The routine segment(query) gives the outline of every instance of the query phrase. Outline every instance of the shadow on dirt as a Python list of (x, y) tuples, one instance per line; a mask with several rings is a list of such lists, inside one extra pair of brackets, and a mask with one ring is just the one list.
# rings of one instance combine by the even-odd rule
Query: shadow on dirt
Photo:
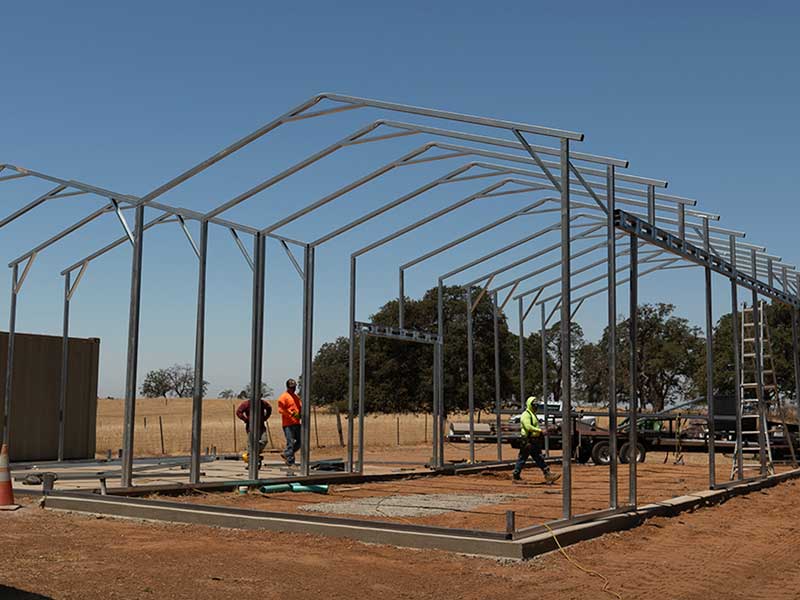
[(0, 584), (0, 598), (4, 600), (52, 600), (51, 597), (18, 589)]

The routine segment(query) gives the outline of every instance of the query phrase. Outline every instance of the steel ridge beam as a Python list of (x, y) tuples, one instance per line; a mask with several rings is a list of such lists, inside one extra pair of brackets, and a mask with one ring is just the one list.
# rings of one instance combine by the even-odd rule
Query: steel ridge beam
[[(514, 141), (451, 130), (443, 129), (416, 124), (387, 120), (382, 120), (385, 126), (408, 131), (411, 134), (422, 133), (455, 139), (520, 150), (524, 150), (521, 144)], [(629, 160), (584, 153), (572, 152), (571, 159), (624, 168), (629, 166)], [(550, 147), (531, 144), (532, 148), (539, 153), (555, 156), (559, 156), (559, 149)], [(653, 179), (650, 183), (666, 188), (666, 182)]]
[(508, 130), (516, 129), (523, 132), (576, 141), (583, 141), (585, 137), (583, 133), (506, 120), (470, 115), (437, 109), (433, 109), (378, 100), (333, 93), (322, 93), (318, 97), (337, 102), (341, 102), (380, 109), (454, 121)]
[(746, 288), (795, 308), (800, 308), (800, 300), (795, 296), (775, 288), (751, 276), (744, 273), (729, 262), (713, 255), (707, 251), (691, 243), (681, 239), (670, 232), (651, 225), (638, 217), (620, 210), (615, 210), (615, 226), (619, 229), (635, 236), (661, 248), (687, 261), (706, 267)]
[[(300, 115), (324, 99), (336, 102), (351, 104), (357, 107), (368, 107), (466, 123), (509, 130), (515, 129), (529, 133), (579, 141), (583, 141), (585, 135), (581, 133), (511, 121), (469, 115), (436, 109), (432, 109), (340, 94), (322, 93), (316, 95), (287, 112), (238, 140), (153, 190), (141, 198), (140, 203), (149, 204), (155, 199), (282, 125), (297, 120)], [(315, 116), (330, 114), (335, 111), (319, 111)]]

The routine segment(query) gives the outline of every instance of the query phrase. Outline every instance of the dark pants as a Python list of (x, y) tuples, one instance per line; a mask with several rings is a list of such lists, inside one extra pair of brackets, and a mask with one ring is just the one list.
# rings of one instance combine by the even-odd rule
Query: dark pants
[[(266, 423), (262, 427), (262, 433), (259, 440), (258, 445), (258, 454), (262, 453), (267, 444), (267, 436)], [(250, 432), (249, 427), (246, 427), (246, 431), (248, 442), (248, 448), (250, 448), (250, 440), (249, 436)]]
[(286, 459), (289, 464), (294, 464), (295, 460), (294, 456), (301, 446), (301, 424), (296, 424), (294, 425), (284, 426), (283, 429), (286, 439), (286, 447), (282, 454)]
[(528, 458), (532, 458), (537, 467), (546, 473), (549, 469), (544, 460), (542, 453), (541, 437), (531, 437), (523, 441), (522, 446), (520, 447), (518, 456), (513, 473), (514, 477), (519, 477), (524, 466)]

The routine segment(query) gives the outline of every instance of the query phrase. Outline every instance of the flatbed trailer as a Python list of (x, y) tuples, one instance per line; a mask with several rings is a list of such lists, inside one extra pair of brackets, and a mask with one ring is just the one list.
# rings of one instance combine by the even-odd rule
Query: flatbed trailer
[[(708, 418), (705, 414), (691, 413), (666, 414), (662, 413), (638, 414), (637, 459), (643, 463), (648, 452), (708, 452)], [(603, 465), (610, 462), (608, 429), (581, 423), (580, 418), (588, 413), (575, 413), (571, 419), (573, 426), (573, 455), (578, 463), (585, 463), (591, 460), (596, 464)], [(734, 454), (736, 447), (735, 420), (717, 417), (715, 421), (714, 445), (717, 452)], [(769, 439), (773, 457), (777, 460), (789, 458), (791, 454), (781, 420), (769, 418), (767, 422)], [(742, 415), (743, 453), (759, 453), (759, 446), (756, 415)], [(618, 460), (627, 464), (631, 455), (627, 421), (618, 425), (617, 434)], [(495, 422), (475, 424), (475, 443), (498, 443)], [(517, 447), (521, 435), (518, 423), (502, 422), (500, 434), (502, 443)], [(450, 432), (446, 439), (453, 443), (468, 443), (470, 438), (467, 423), (451, 423)], [(560, 425), (549, 424), (547, 435), (549, 449), (562, 449)], [(797, 424), (787, 424), (795, 450), (799, 456), (800, 438)], [(593, 414), (599, 416), (604, 414), (598, 412)]]

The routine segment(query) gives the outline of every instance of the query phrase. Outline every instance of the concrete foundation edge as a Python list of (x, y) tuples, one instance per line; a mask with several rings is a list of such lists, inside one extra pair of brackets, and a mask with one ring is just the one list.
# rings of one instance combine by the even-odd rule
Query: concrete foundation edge
[[(151, 506), (105, 500), (100, 496), (61, 496), (54, 494), (45, 497), (45, 508), (146, 520), (174, 522), (241, 529), (255, 529), (319, 535), (357, 540), (362, 542), (423, 549), (436, 549), (459, 553), (511, 559), (526, 559), (555, 550), (557, 546), (552, 533), (545, 532), (514, 540), (497, 540), (432, 533), (400, 531), (357, 524), (352, 525), (306, 522), (266, 516), (247, 516), (205, 511), (200, 507), (176, 503), (170, 506)], [(566, 546), (598, 537), (607, 533), (631, 529), (654, 517), (670, 517), (701, 507), (720, 504), (733, 497), (776, 485), (781, 482), (800, 477), (800, 468), (757, 481), (731, 485), (723, 489), (707, 490), (640, 507), (635, 510), (583, 523), (559, 527), (555, 533), (561, 545)]]

